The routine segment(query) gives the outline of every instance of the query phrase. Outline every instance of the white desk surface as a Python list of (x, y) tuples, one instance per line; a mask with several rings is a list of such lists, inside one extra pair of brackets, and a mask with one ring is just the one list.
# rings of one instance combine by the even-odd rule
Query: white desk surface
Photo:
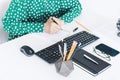
[[(20, 50), (19, 50), (22, 45), (28, 45), (32, 47), (35, 51), (37, 51), (48, 46), (49, 45), (54, 43), (55, 41), (48, 40), (48, 38), (46, 42), (46, 38), (44, 38), (42, 37), (46, 34), (30, 34), (26, 35), (17, 39), (10, 41), (0, 45), (0, 80), (114, 80), (119, 80), (120, 78), (119, 76), (120, 72), (120, 65), (119, 61), (120, 59), (120, 54), (113, 58), (112, 59), (112, 60), (108, 62), (112, 64), (112, 66), (105, 71), (95, 77), (91, 75), (79, 68), (75, 66), (74, 67), (74, 71), (67, 77), (62, 76), (56, 72), (56, 70), (54, 64), (49, 64), (45, 62), (45, 61), (40, 58), (36, 56), (35, 55), (31, 57), (26, 57), (22, 52), (21, 54)], [(120, 51), (119, 44), (120, 38), (116, 37), (117, 30), (115, 28), (113, 23), (113, 26), (110, 27), (106, 25), (102, 26), (97, 29), (95, 29), (93, 33), (99, 36), (100, 38), (99, 40), (91, 44), (84, 48), (86, 50), (90, 52), (95, 55), (94, 53), (93, 52), (93, 47), (101, 42), (113, 47), (118, 50)], [(109, 38), (111, 37), (106, 37), (104, 36), (108, 36), (109, 33), (111, 33), (110, 36), (115, 36), (114, 40), (110, 39)], [(106, 34), (107, 35), (102, 35), (102, 34)], [(98, 58), (99, 56), (96, 55)], [(107, 28), (108, 31), (106, 31)], [(99, 30), (103, 30), (101, 31), (99, 31)], [(98, 31), (100, 33), (97, 33)], [(52, 36), (51, 39), (53, 39)], [(58, 35), (60, 35), (59, 33)], [(104, 28), (105, 26), (105, 29)], [(40, 36), (41, 35), (43, 36)]]
[[(120, 75), (119, 77), (120, 71), (120, 61), (119, 63), (120, 58), (120, 54), (115, 57), (113, 57), (111, 61), (108, 62), (112, 64), (112, 66), (102, 73), (95, 77), (91, 75), (79, 68), (75, 66), (74, 65), (74, 70), (68, 77), (64, 77), (57, 73), (55, 68), (54, 64), (49, 64), (40, 58), (36, 57), (38, 56), (27, 57), (20, 52), (20, 50), (19, 50), (22, 45), (28, 45), (32, 47), (35, 51), (37, 51), (48, 46), (49, 45), (54, 43), (56, 41), (51, 41), (45, 38), (39, 36), (39, 34), (29, 34), (22, 37), (5, 43), (0, 45), (0, 80), (114, 80), (120, 80)], [(80, 0), (82, 4), (83, 8), (83, 14), (76, 20), (78, 20), (90, 29), (97, 35), (100, 36), (100, 39), (84, 48), (86, 50), (90, 52), (96, 56), (99, 57), (93, 53), (93, 47), (96, 45), (100, 43), (104, 43), (120, 51), (119, 44), (120, 38), (116, 36), (117, 32), (117, 30), (115, 27), (115, 23), (111, 21), (108, 20), (110, 19), (104, 19), (106, 16), (109, 17), (117, 19), (119, 16), (120, 10), (119, 12), (120, 7), (119, 4), (119, 0), (98, 0), (94, 1), (84, 0)], [(10, 2), (10, 0), (0, 0), (0, 11), (1, 11), (0, 15), (4, 16), (3, 15), (5, 12), (8, 5), (8, 2)], [(99, 15), (92, 14), (95, 12), (101, 14)], [(51, 39), (54, 39), (54, 37), (51, 37)], [(105, 23), (107, 22), (111, 24), (109, 24)], [(100, 16), (100, 15), (104, 15), (105, 16)], [(92, 12), (93, 10), (93, 13), (89, 13)], [(61, 38), (63, 37), (58, 36)], [(102, 58), (101, 58), (101, 59), (105, 60)], [(102, 25), (105, 24), (107, 25)]]

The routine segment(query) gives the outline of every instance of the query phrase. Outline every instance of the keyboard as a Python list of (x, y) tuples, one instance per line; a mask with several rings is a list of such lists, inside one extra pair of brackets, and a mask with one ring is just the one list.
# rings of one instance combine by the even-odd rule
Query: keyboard
[[(36, 55), (49, 63), (55, 63), (61, 56), (59, 49), (59, 46), (57, 45), (59, 45), (63, 48), (63, 44), (66, 43), (67, 43), (67, 51), (69, 51), (73, 42), (73, 41), (77, 41), (77, 42), (82, 44), (78, 47), (80, 48), (84, 48), (82, 47), (86, 46), (91, 43), (99, 39), (100, 38), (92, 34), (85, 31), (80, 31), (82, 32), (79, 32), (70, 36), (63, 39), (63, 41), (60, 41), (50, 46), (35, 53)], [(62, 50), (63, 53), (63, 49)]]

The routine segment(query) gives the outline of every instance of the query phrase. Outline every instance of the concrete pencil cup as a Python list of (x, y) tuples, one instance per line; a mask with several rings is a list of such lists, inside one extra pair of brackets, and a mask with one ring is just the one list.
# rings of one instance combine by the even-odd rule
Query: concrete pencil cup
[(55, 66), (58, 73), (66, 77), (74, 70), (74, 68), (72, 60), (67, 61), (63, 61), (63, 59), (61, 57), (57, 62), (56, 60)]

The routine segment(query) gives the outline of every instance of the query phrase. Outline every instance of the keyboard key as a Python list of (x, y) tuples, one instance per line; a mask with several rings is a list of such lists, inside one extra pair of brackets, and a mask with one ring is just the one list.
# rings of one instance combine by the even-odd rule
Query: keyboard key
[[(66, 43), (67, 43), (67, 51), (69, 52), (70, 49), (73, 42), (74, 41), (78, 41), (76, 42), (81, 43), (80, 49), (81, 48), (88, 45), (93, 42), (97, 40), (98, 39), (100, 38), (96, 36), (85, 31), (83, 31), (78, 33), (77, 33), (68, 37), (64, 39), (63, 38), (63, 42), (61, 41), (54, 44), (44, 49), (39, 51), (36, 53), (35, 54), (39, 57), (43, 59), (49, 63), (53, 63), (57, 61), (61, 56), (61, 54), (60, 54), (58, 45), (61, 45), (62, 47), (63, 48), (63, 44)], [(63, 53), (63, 49), (62, 50)]]

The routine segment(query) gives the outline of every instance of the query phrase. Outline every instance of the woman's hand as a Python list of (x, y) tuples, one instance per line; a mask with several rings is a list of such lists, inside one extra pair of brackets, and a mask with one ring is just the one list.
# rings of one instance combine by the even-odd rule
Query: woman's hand
[(64, 25), (64, 21), (58, 18), (54, 17), (51, 18), (60, 26), (63, 26)]
[(50, 34), (52, 34), (56, 33), (60, 30), (62, 25), (64, 25), (64, 21), (63, 21), (59, 19), (54, 17), (50, 17), (44, 25), (44, 32), (46, 32)]

